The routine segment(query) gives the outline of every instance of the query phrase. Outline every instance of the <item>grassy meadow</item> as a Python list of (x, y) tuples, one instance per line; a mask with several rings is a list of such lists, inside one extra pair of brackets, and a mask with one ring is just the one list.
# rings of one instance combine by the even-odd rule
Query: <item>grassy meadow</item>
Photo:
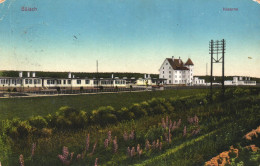
[(116, 109), (120, 109), (122, 107), (127, 107), (134, 103), (145, 101), (151, 99), (155, 97), (162, 97), (166, 98), (182, 96), (188, 96), (207, 92), (207, 89), (195, 89), (189, 90), (182, 89), (178, 90), (157, 91), (135, 92), (110, 93), (100, 94), (94, 94), (66, 96), (54, 96), (42, 97), (20, 98), (8, 98), (0, 99), (0, 120), (11, 119), (15, 117), (19, 117), (21, 119), (25, 119), (35, 115), (35, 116), (39, 115), (44, 116), (50, 113), (51, 114), (56, 112), (60, 107), (64, 106), (68, 106), (72, 107), (76, 109), (87, 111), (91, 111), (98, 108), (102, 106), (106, 106), (110, 105)]
[[(132, 95), (139, 95), (139, 100), (134, 100), (125, 101), (117, 106), (112, 97), (108, 100), (115, 104), (108, 103), (96, 105), (93, 111), (85, 110), (80, 107), (58, 107), (49, 115), (45, 114), (41, 116), (31, 117), (25, 117), (21, 120), (15, 119), (2, 121), (0, 132), (0, 160), (3, 166), (24, 164), (25, 166), (48, 165), (60, 166), (64, 165), (79, 166), (91, 165), (120, 166), (134, 165), (139, 166), (201, 166), (230, 165), (259, 166), (260, 162), (259, 138), (260, 130), (260, 88), (227, 88), (225, 95), (225, 101), (219, 91), (215, 91), (211, 101), (205, 90), (174, 90), (158, 92), (159, 96), (141, 97), (143, 93), (157, 95), (155, 92), (128, 93)], [(108, 95), (127, 95), (127, 93), (107, 94)], [(121, 96), (121, 100), (126, 99)], [(119, 96), (116, 101), (120, 101)]]

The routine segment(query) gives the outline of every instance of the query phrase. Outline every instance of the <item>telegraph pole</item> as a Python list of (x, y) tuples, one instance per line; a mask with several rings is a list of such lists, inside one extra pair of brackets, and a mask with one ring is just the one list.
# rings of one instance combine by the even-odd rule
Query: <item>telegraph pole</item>
[[(212, 100), (213, 91), (212, 93), (213, 76), (213, 63), (222, 63), (222, 96), (224, 100), (225, 90), (224, 81), (224, 77), (225, 74), (224, 69), (225, 71), (224, 65), (225, 50), (226, 46), (226, 42), (223, 38), (221, 41), (217, 40), (215, 41), (211, 40), (209, 49), (211, 57), (211, 77), (210, 92), (211, 98)], [(222, 56), (220, 57), (219, 58), (219, 53)]]
[(213, 40), (211, 40), (210, 43), (210, 47), (211, 61), (211, 70), (210, 85), (210, 89), (211, 101), (212, 99), (213, 91), (212, 91), (213, 77)]
[(97, 89), (99, 86), (99, 80), (98, 67), (98, 60), (96, 60), (96, 64), (97, 76), (96, 80), (97, 78)]
[(225, 61), (223, 60), (225, 60), (224, 56), (225, 58), (225, 41), (223, 38), (221, 43), (222, 45), (222, 90), (223, 100), (225, 96), (225, 90), (224, 81), (225, 77), (224, 79), (225, 75), (225, 72), (224, 74), (225, 69), (224, 71), (225, 67), (224, 68)]

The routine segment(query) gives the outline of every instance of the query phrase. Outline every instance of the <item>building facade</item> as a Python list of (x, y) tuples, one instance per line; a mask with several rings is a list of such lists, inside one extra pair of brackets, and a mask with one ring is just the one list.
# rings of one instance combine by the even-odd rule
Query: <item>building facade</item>
[(193, 73), (194, 65), (190, 58), (184, 64), (180, 57), (178, 58), (180, 59), (176, 59), (173, 57), (171, 58), (166, 58), (161, 66), (159, 70), (160, 74), (159, 73), (159, 78), (163, 79), (167, 79), (165, 81), (166, 84), (176, 84), (193, 85)]

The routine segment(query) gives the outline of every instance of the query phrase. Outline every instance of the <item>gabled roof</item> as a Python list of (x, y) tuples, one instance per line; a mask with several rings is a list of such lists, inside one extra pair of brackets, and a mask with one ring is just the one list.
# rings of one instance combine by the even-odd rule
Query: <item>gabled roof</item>
[(194, 65), (190, 58), (188, 58), (187, 63), (186, 61), (185, 65)]
[(186, 67), (185, 67), (181, 59), (174, 59), (174, 60), (171, 58), (167, 58), (167, 59), (171, 66), (174, 70), (190, 70)]

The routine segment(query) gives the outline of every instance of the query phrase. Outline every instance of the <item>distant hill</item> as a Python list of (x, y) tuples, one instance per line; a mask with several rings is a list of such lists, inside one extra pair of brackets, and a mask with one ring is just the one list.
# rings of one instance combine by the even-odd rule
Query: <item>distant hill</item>
[[(125, 73), (117, 72), (102, 72), (96, 73), (78, 72), (72, 72), (72, 75), (74, 75), (76, 79), (77, 78), (87, 78), (85, 77), (92, 78), (111, 78), (112, 74), (113, 74), (114, 77), (118, 77), (121, 78), (125, 77), (129, 78), (134, 77), (137, 79), (138, 78), (143, 78), (145, 73), (131, 73), (123, 72)], [(50, 72), (40, 71), (36, 71), (36, 77), (42, 77), (61, 78), (68, 78), (68, 72)], [(0, 71), (0, 76), (5, 77), (18, 77), (19, 75), (19, 71)], [(157, 74), (151, 74), (149, 75), (153, 78), (159, 78), (159, 75)], [(23, 74), (24, 77), (28, 76), (27, 75), (27, 71), (24, 71)]]
[[(193, 77), (198, 77), (202, 79), (205, 79), (205, 82), (210, 82), (210, 76), (195, 76)], [(215, 81), (213, 78), (213, 82), (221, 82), (222, 78), (222, 76), (213, 76), (215, 77)], [(254, 77), (250, 77), (251, 82), (252, 81), (257, 81), (255, 82), (260, 83), (260, 78)], [(225, 76), (225, 80), (233, 80), (233, 77), (240, 77), (238, 76)], [(243, 79), (244, 81), (244, 78)]]

